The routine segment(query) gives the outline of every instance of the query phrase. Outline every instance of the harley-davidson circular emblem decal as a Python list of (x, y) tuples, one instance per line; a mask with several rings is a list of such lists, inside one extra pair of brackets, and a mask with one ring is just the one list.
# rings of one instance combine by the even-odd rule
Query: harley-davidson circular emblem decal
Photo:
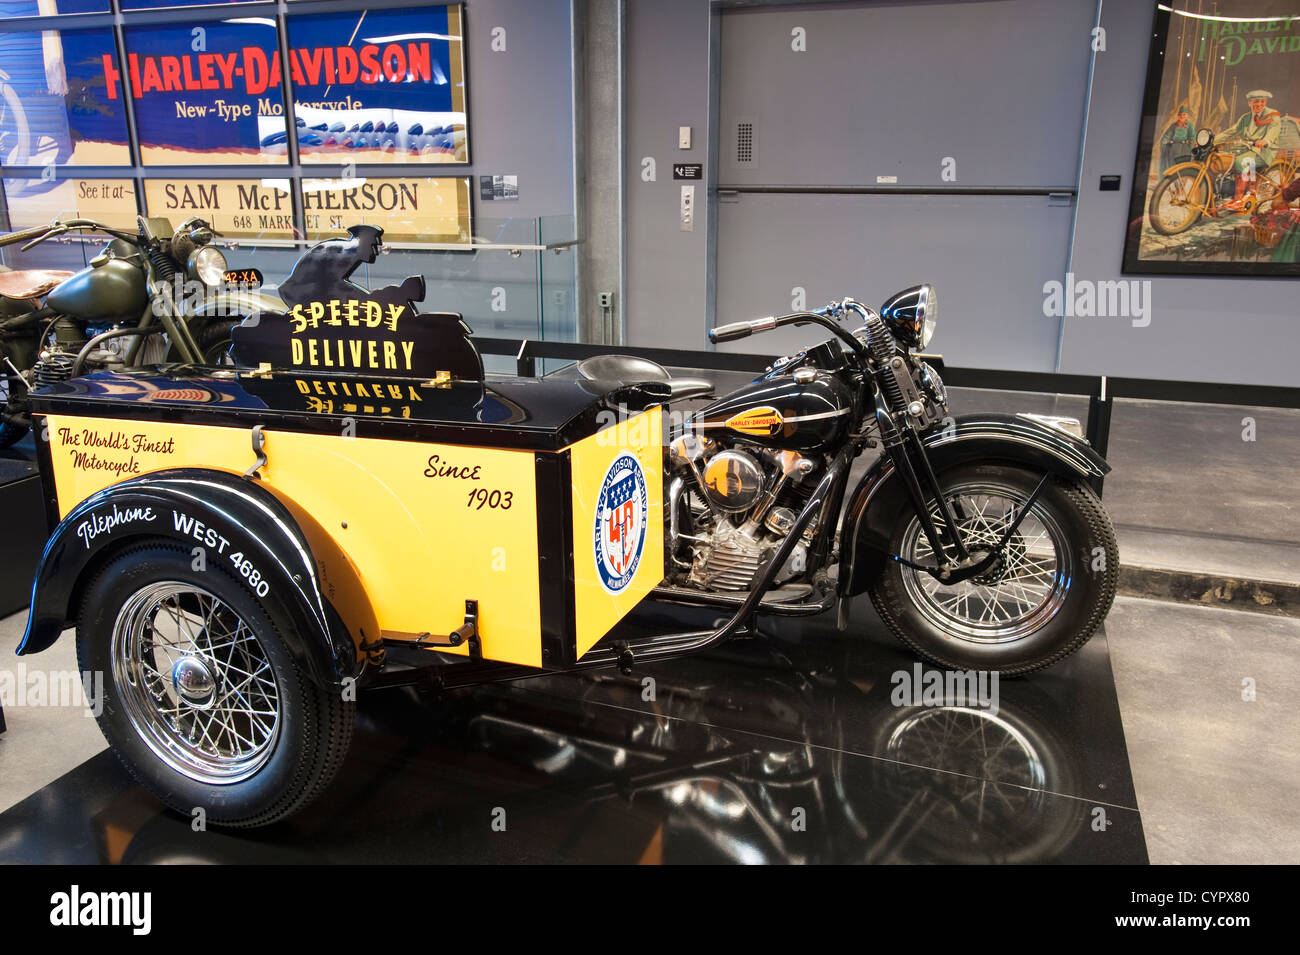
[(595, 510), (594, 543), (595, 563), (602, 586), (610, 594), (618, 594), (628, 586), (635, 575), (645, 542), (648, 498), (647, 483), (641, 465), (634, 455), (622, 452), (608, 468), (602, 483)]

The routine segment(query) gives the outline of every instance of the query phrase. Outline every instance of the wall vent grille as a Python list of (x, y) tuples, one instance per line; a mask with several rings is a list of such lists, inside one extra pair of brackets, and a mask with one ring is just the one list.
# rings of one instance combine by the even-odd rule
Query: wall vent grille
[(741, 164), (753, 164), (753, 153), (754, 139), (752, 122), (738, 122), (737, 127), (736, 152), (736, 163)]

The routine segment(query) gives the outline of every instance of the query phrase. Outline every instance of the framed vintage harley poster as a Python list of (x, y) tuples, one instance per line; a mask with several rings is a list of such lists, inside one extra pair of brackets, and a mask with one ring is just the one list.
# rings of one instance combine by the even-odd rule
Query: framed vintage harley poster
[(1300, 276), (1300, 184), (1293, 187), (1300, 165), (1300, 0), (1169, 0), (1158, 5), (1155, 16), (1123, 262), (1125, 273)]

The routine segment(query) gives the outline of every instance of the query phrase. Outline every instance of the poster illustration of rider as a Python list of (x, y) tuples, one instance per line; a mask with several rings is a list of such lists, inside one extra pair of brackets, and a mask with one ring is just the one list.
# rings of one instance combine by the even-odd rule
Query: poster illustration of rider
[(1246, 94), (1249, 108), (1224, 135), (1230, 143), (1238, 143), (1234, 165), (1235, 178), (1233, 197), (1223, 206), (1232, 212), (1242, 210), (1244, 197), (1255, 180), (1258, 171), (1267, 170), (1275, 160), (1281, 125), (1281, 113), (1267, 106), (1273, 94), (1265, 90), (1253, 90)]
[(1124, 272), (1142, 274), (1300, 275), (1300, 252), (1276, 241), (1278, 218), (1261, 223), (1300, 169), (1300, 0), (1220, 0), (1213, 6), (1205, 0), (1172, 0), (1157, 11), (1148, 70), (1143, 127), (1134, 174), (1129, 229), (1124, 252)]

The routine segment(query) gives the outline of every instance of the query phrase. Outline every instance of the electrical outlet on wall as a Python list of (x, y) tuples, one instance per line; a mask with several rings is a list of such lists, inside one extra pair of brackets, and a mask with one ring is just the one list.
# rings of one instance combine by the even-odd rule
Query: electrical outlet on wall
[(680, 208), (681, 224), (681, 231), (688, 232), (693, 232), (695, 208), (695, 187), (691, 185), (682, 185), (681, 190)]

